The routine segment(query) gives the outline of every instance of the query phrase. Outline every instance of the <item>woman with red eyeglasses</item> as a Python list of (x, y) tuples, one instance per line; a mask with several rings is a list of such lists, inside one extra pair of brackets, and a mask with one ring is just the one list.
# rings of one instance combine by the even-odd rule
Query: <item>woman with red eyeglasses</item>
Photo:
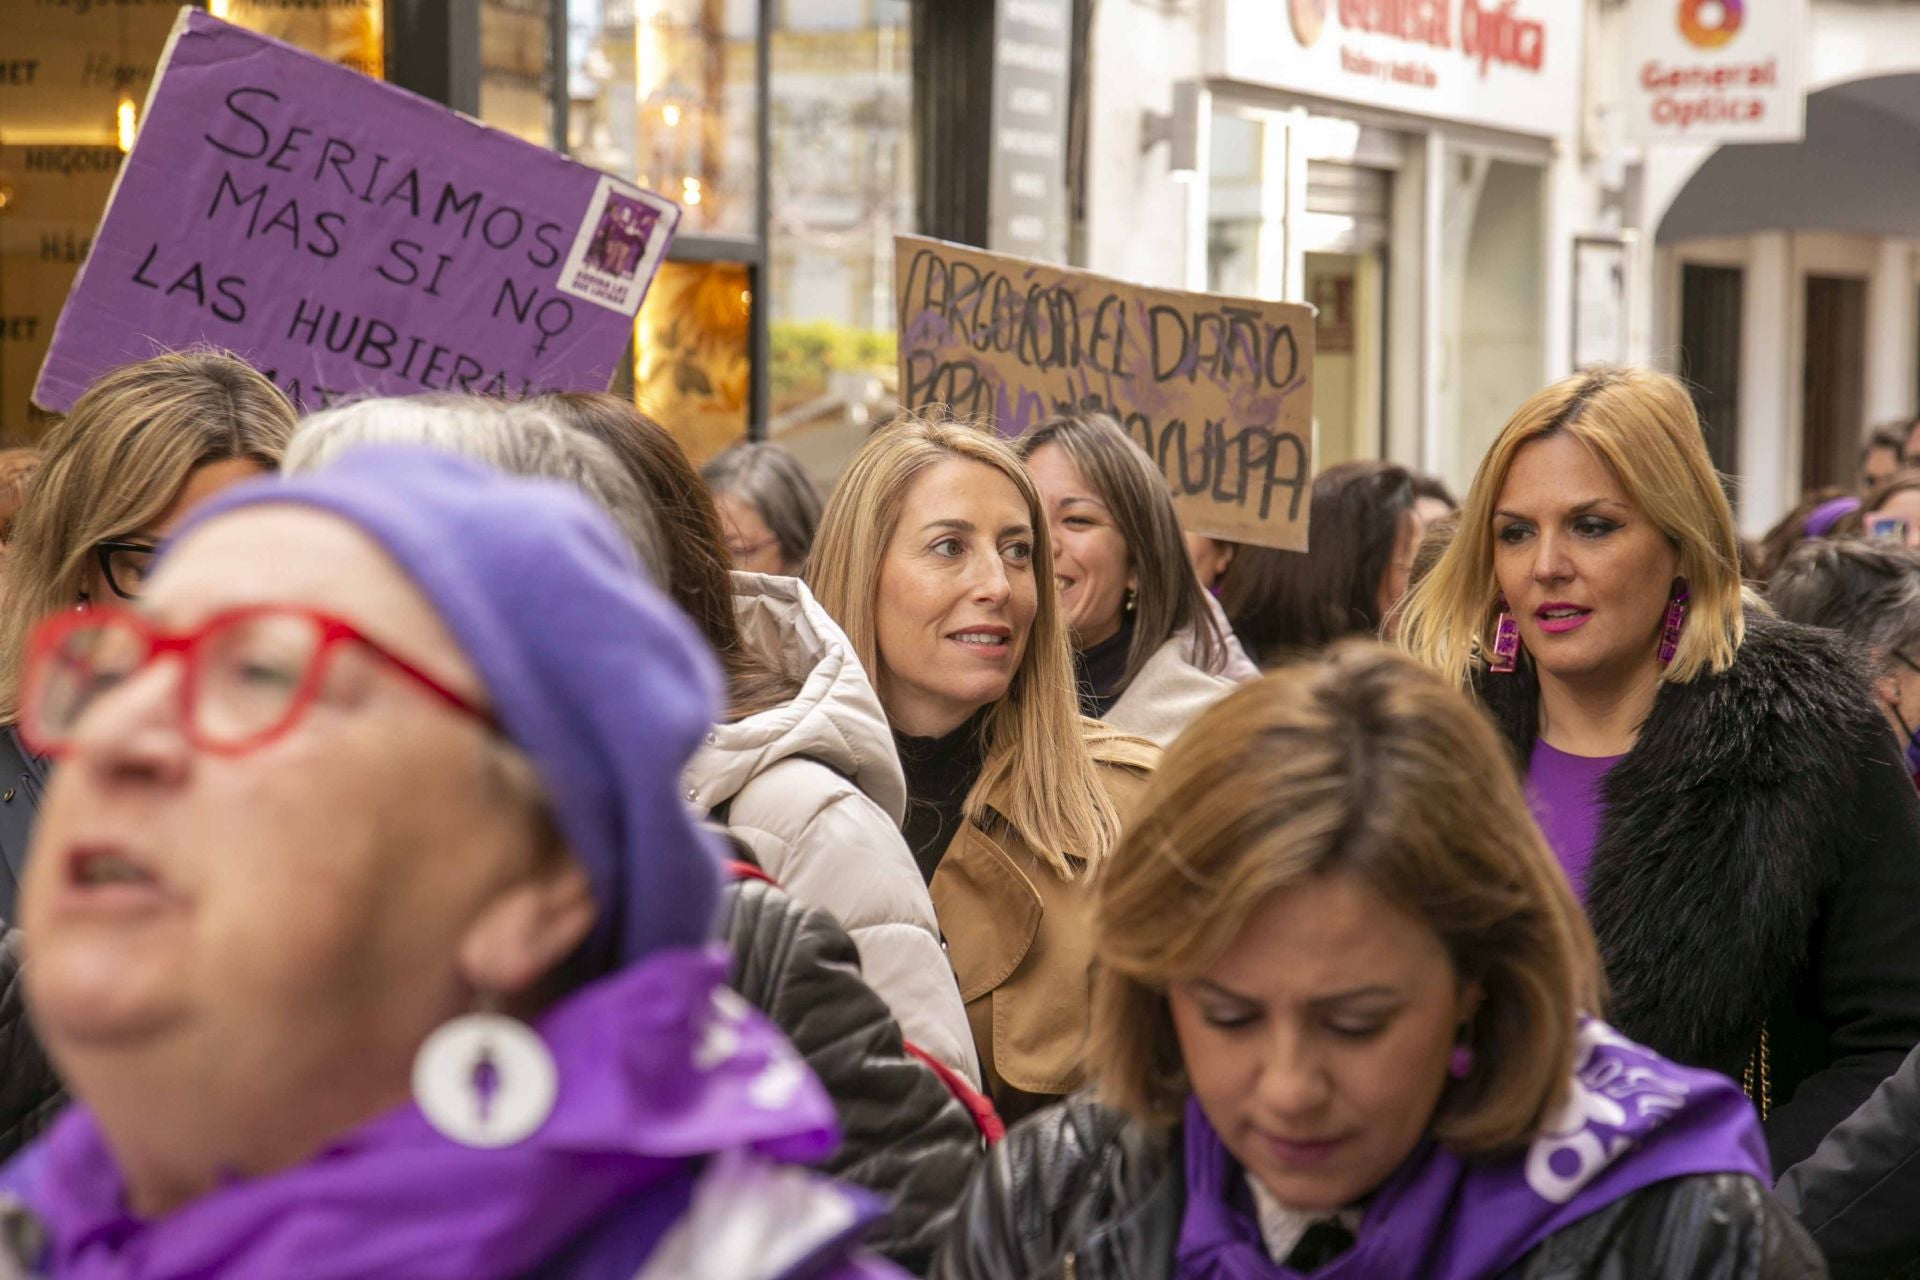
[(21, 733), (57, 761), (23, 895), (34, 1022), (77, 1103), (3, 1172), (0, 1273), (151, 1280), (182, 1276), (508, 1280), (513, 1277), (876, 1277), (896, 1274), (851, 1250), (874, 1205), (801, 1168), (834, 1142), (832, 1104), (779, 1033), (722, 986), (726, 958), (706, 949), (718, 898), (717, 852), (677, 796), (677, 776), (714, 717), (720, 682), (685, 618), (641, 581), (630, 544), (569, 489), (508, 479), (444, 454), (364, 450), (311, 477), (248, 486), (213, 502), (179, 529), (133, 611), (112, 606), (55, 618), (37, 632), (21, 683)]

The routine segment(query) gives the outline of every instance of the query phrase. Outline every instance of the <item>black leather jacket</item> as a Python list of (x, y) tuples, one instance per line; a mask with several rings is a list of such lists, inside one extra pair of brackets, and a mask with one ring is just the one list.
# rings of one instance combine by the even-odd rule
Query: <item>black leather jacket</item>
[[(1148, 1134), (1110, 1109), (1076, 1098), (1040, 1113), (1017, 1127), (995, 1151), (976, 1179), (932, 1273), (936, 1280), (1172, 1280), (1174, 1250), (1185, 1205), (1178, 1134)], [(1627, 1196), (1547, 1239), (1498, 1280), (1818, 1280), (1828, 1274), (1818, 1252), (1796, 1222), (1750, 1177), (1718, 1175), (1675, 1179)]]
[(842, 1130), (842, 1145), (821, 1168), (836, 1177), (880, 1193), (894, 1208), (889, 1220), (866, 1241), (869, 1247), (917, 1275), (925, 1274), (985, 1148), (973, 1119), (930, 1068), (905, 1052), (900, 1031), (883, 1000), (862, 981), (856, 946), (830, 915), (795, 901), (767, 882), (741, 879), (727, 887), (723, 930), (732, 952), (731, 986), (781, 1028), (833, 1097)]
[(1916, 1048), (1901, 1066), (1854, 1115), (1832, 1130), (1810, 1158), (1786, 1170), (1777, 1187), (1781, 1202), (1793, 1211), (1827, 1255), (1834, 1280), (1883, 1280), (1887, 1277), (1920, 1275), (1920, 1143), (1920, 1048)]
[(45, 1128), (67, 1101), (64, 1092), (28, 1020), (20, 978), (21, 962), (19, 930), (0, 922), (0, 1161), (10, 1157)]

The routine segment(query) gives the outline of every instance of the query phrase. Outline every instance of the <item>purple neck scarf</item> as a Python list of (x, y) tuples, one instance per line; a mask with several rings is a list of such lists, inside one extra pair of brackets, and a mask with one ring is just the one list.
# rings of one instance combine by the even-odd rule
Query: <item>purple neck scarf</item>
[[(1486, 1161), (1465, 1162), (1431, 1142), (1419, 1146), (1368, 1202), (1353, 1248), (1311, 1275), (1318, 1280), (1483, 1280), (1505, 1272), (1550, 1235), (1639, 1189), (1670, 1178), (1736, 1172), (1767, 1182), (1769, 1166), (1760, 1127), (1745, 1096), (1728, 1079), (1709, 1072), (1675, 1066), (1593, 1019), (1582, 1019), (1571, 1093), (1561, 1113), (1525, 1152)], [(1184, 1125), (1188, 1200), (1176, 1248), (1178, 1280), (1297, 1280), (1302, 1274), (1269, 1259), (1256, 1222), (1234, 1206), (1243, 1174), (1195, 1103), (1190, 1100)]]
[[(161, 1280), (218, 1275), (303, 1280), (402, 1275), (412, 1280), (504, 1280), (533, 1273), (546, 1277), (632, 1276), (687, 1207), (708, 1155), (740, 1152), (779, 1162), (811, 1162), (830, 1152), (837, 1139), (833, 1109), (825, 1092), (776, 1029), (723, 986), (727, 962), (721, 950), (666, 949), (584, 989), (541, 1018), (538, 1027), (558, 1066), (560, 1086), (554, 1113), (533, 1138), (509, 1148), (476, 1151), (441, 1138), (411, 1102), (345, 1135), (302, 1165), (260, 1178), (229, 1183), (153, 1222), (128, 1214), (124, 1181), (92, 1117), (78, 1105), (0, 1174), (0, 1185), (20, 1198), (49, 1233), (41, 1271), (60, 1280)], [(862, 1197), (848, 1218), (861, 1226), (873, 1209)], [(822, 1180), (822, 1195), (852, 1197)]]

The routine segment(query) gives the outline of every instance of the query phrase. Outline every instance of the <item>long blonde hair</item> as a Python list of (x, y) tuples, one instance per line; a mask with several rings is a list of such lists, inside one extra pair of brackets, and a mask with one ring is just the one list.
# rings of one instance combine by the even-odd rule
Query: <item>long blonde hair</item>
[(96, 543), (128, 534), (164, 514), (198, 466), (229, 459), (246, 459), (275, 470), (296, 424), (293, 407), (271, 382), (238, 359), (213, 351), (166, 354), (109, 370), (84, 393), (43, 441), (42, 462), (15, 517), (4, 563), (4, 595), (0, 597), (0, 720), (11, 722), (17, 715), (18, 680), (28, 638), (37, 621), (79, 599)]
[(984, 719), (984, 768), (964, 804), (968, 820), (981, 820), (989, 794), (999, 797), (994, 809), (1059, 875), (1070, 879), (1101, 862), (1118, 837), (1121, 822), (1087, 744), (1093, 729), (1081, 720), (1065, 619), (1060, 612), (1043, 500), (1012, 448), (988, 431), (944, 418), (906, 417), (874, 434), (853, 458), (826, 502), (805, 575), (817, 600), (844, 630), (863, 664), (878, 682), (877, 612), (880, 568), (913, 482), (926, 469), (951, 458), (980, 463), (1002, 473), (1018, 490), (1034, 530), (1033, 559), (1037, 606), (1024, 655), (1008, 689)]
[(1468, 1155), (1507, 1149), (1532, 1138), (1564, 1101), (1573, 1065), (1578, 1014), (1601, 1014), (1603, 979), (1591, 929), (1531, 817), (1497, 732), (1459, 693), (1409, 659), (1371, 640), (1345, 640), (1316, 657), (1244, 685), (1207, 709), (1169, 750), (1096, 884), (1094, 929), (1097, 945), (1088, 1059), (1103, 1097), (1145, 1124), (1177, 1121), (1190, 1087), (1166, 997), (1169, 984), (1203, 974), (1234, 941), (1267, 898), (1333, 873), (1353, 874), (1436, 933), (1461, 981), (1477, 982), (1484, 996), (1470, 1023), (1471, 1071), (1448, 1087), (1430, 1128), (1440, 1143)]
[(1494, 510), (1516, 455), (1533, 441), (1562, 432), (1583, 443), (1611, 471), (1633, 501), (1675, 546), (1690, 595), (1687, 625), (1664, 679), (1678, 684), (1729, 668), (1744, 637), (1744, 608), (1737, 535), (1730, 506), (1710, 458), (1692, 399), (1674, 377), (1640, 368), (1603, 368), (1564, 379), (1533, 395), (1512, 415), (1482, 460), (1460, 512), (1458, 532), (1430, 573), (1411, 591), (1400, 608), (1397, 636), (1403, 648), (1458, 687), (1466, 687), (1489, 654), (1499, 592), (1494, 570)]

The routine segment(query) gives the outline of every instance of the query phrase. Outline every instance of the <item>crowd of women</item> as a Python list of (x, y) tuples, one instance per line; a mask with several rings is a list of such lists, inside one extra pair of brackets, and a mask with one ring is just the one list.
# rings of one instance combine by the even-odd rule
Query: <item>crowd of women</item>
[(1920, 509), (1904, 435), (1869, 440), (1865, 496), (1818, 495), (1759, 548), (1743, 547), (1687, 392), (1663, 374), (1605, 369), (1551, 385), (1513, 412), (1458, 505), (1438, 483), (1384, 462), (1328, 466), (1312, 486), (1307, 555), (1225, 543), (1182, 528), (1159, 470), (1105, 417), (1062, 415), (1013, 440), (936, 413), (878, 426), (824, 497), (790, 454), (748, 443), (696, 469), (665, 427), (612, 396), (372, 398), (298, 418), (268, 381), (232, 357), (167, 354), (104, 377), (30, 456), (0, 457), (0, 1063), (0, 1277), (560, 1278), (1055, 1277), (1193, 1280), (1889, 1277), (1920, 1257)]

